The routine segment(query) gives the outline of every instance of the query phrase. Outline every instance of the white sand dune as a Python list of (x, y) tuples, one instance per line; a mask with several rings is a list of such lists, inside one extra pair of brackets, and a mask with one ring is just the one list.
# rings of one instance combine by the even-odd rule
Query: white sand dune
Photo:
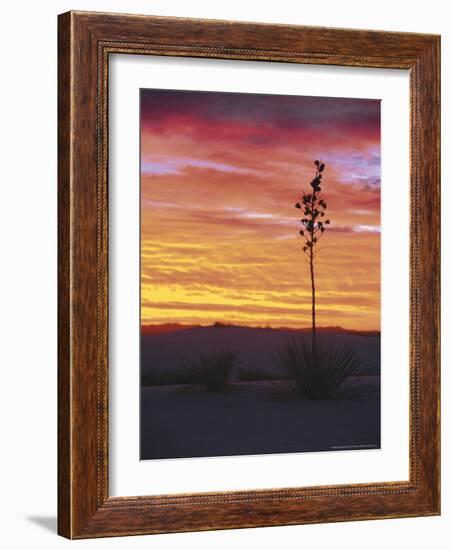
[(177, 386), (143, 387), (141, 394), (142, 419), (141, 426), (141, 459), (219, 456), (341, 450), (361, 448), (377, 450), (380, 446), (380, 411), (379, 376), (361, 376), (349, 378), (337, 399), (326, 401), (310, 401), (284, 397), (269, 382), (245, 382), (232, 384), (227, 393), (210, 393), (197, 387)]
[[(143, 335), (141, 339), (142, 379), (145, 383), (141, 390), (141, 459), (239, 455), (340, 450), (362, 448), (377, 449), (380, 445), (380, 337), (339, 332), (334, 330), (319, 332), (318, 346), (345, 344), (353, 348), (361, 357), (360, 371), (345, 381), (337, 398), (325, 401), (312, 401), (295, 398), (288, 390), (288, 382), (274, 380), (276, 352), (292, 338), (301, 336), (290, 331), (227, 326), (223, 327), (199, 327), (165, 333)], [(219, 350), (233, 350), (237, 352), (238, 364), (232, 373), (230, 386), (225, 393), (211, 393), (193, 383), (181, 380), (182, 366), (206, 353)], [(254, 377), (243, 382), (243, 371), (252, 372)]]

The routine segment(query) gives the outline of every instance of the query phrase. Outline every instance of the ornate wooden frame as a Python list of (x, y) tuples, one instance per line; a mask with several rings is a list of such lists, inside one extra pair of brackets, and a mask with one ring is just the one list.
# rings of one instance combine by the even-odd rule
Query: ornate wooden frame
[[(437, 515), (440, 509), (440, 456), (439, 405), (440, 242), (439, 225), (440, 191), (440, 37), (432, 35), (263, 24), (81, 12), (69, 12), (59, 16), (59, 75), (58, 194), (59, 222), (58, 269), (59, 307), (58, 330), (59, 467), (58, 476), (58, 532), (67, 538), (78, 538), (399, 517)], [(108, 491), (108, 180), (107, 168), (108, 152), (108, 60), (111, 53), (181, 56), (406, 69), (410, 71), (411, 135), (410, 318), (410, 481), (216, 493), (133, 497), (110, 497)]]

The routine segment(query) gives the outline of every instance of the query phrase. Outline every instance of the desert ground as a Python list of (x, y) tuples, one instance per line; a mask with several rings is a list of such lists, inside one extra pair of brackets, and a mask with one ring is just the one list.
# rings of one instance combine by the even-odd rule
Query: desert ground
[[(361, 360), (360, 368), (345, 380), (334, 398), (325, 400), (302, 399), (293, 391), (289, 380), (282, 379), (275, 369), (275, 354), (294, 335), (294, 331), (228, 326), (196, 327), (153, 333), (141, 333), (141, 459), (152, 459), (219, 456), (360, 449), (376, 449), (380, 447), (380, 338), (378, 333), (353, 333), (334, 328), (322, 330), (318, 333), (318, 346), (342, 344), (353, 347)], [(237, 352), (237, 360), (231, 373), (229, 384), (224, 391), (212, 392), (191, 380), (185, 366), (205, 352), (232, 349)]]

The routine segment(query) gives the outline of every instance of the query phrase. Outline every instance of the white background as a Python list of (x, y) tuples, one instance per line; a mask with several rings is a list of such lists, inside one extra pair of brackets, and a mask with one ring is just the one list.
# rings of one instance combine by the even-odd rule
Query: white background
[[(222, 491), (404, 480), (408, 480), (409, 344), (409, 267), (409, 80), (407, 71), (313, 66), (273, 63), (115, 55), (110, 61), (110, 131), (109, 198), (111, 211), (110, 224), (110, 377), (110, 468), (110, 493), (114, 496)], [(139, 88), (169, 89), (193, 87), (199, 90), (277, 94), (314, 95), (381, 99), (382, 250), (382, 390), (381, 449), (332, 452), (166, 460), (138, 461), (139, 439), (139, 365), (140, 283), (139, 170)], [(396, 218), (404, 229), (392, 237), (391, 224)]]
[[(452, 75), (452, 21), (447, 2), (438, 0), (402, 2), (387, 0), (366, 4), (357, 0), (298, 2), (283, 0), (276, 2), (245, 2), (241, 0), (218, 3), (204, 1), (79, 1), (42, 3), (10, 2), (2, 7), (1, 51), (2, 55), (2, 81), (0, 89), (1, 175), (0, 219), (1, 251), (0, 292), (1, 352), (0, 407), (1, 430), (0, 507), (2, 546), (9, 549), (35, 547), (48, 549), (81, 545), (85, 548), (117, 547), (144, 548), (247, 548), (250, 544), (260, 548), (317, 548), (378, 549), (403, 545), (416, 550), (430, 546), (440, 549), (448, 549), (452, 532), (451, 413), (452, 374), (448, 368), (451, 358), (451, 342), (446, 337), (452, 330), (450, 311), (451, 293), (449, 285), (443, 287), (443, 517), (259, 529), (70, 542), (55, 536), (56, 494), (56, 95), (56, 14), (71, 9), (82, 9), (183, 16), (438, 33), (442, 33), (443, 129), (443, 183), (451, 180), (451, 161), (446, 158), (446, 152), (451, 150), (451, 121), (450, 86)], [(452, 193), (450, 186), (443, 185), (443, 282), (452, 277), (451, 251), (448, 245), (452, 229), (451, 211)]]

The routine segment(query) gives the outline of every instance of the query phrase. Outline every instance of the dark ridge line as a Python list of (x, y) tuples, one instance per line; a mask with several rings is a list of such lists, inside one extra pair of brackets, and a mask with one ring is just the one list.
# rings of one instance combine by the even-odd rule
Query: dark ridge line
[[(308, 333), (311, 331), (311, 328), (271, 327), (237, 325), (217, 322), (209, 325), (186, 325), (178, 323), (159, 324), (153, 325), (152, 324), (142, 325), (140, 331), (141, 335), (157, 335), (185, 331), (191, 329), (198, 328), (213, 329), (236, 328), (252, 330), (272, 331), (279, 332)], [(324, 327), (317, 327), (317, 332), (334, 332), (338, 334), (347, 334), (359, 336), (376, 337), (381, 335), (380, 330), (366, 330), (348, 329), (338, 326), (326, 326)]]

